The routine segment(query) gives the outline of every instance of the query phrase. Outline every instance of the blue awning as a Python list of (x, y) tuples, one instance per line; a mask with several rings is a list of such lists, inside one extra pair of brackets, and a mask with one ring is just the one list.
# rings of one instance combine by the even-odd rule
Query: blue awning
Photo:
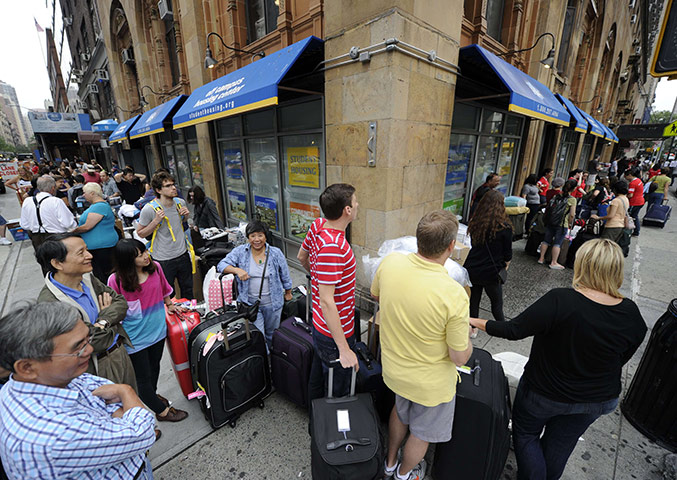
[(614, 133), (607, 125), (604, 125), (601, 121), (600, 123), (604, 130), (605, 134), (605, 138), (610, 141), (613, 142), (617, 143), (618, 139)]
[(619, 139), (615, 133), (610, 129), (609, 129), (611, 133), (613, 138), (612, 137), (612, 142), (617, 143), (619, 143)]
[(567, 111), (546, 86), (477, 44), (473, 44), (460, 49), (459, 58), (459, 64), (464, 76), (472, 75), (472, 77), (484, 82), (487, 77), (498, 78), (503, 87), (502, 89), (509, 94), (508, 110), (538, 119), (561, 125), (569, 126), (570, 116)]
[(92, 131), (97, 132), (113, 132), (117, 128), (118, 124), (114, 119), (107, 119), (96, 122), (92, 126)]
[(108, 139), (109, 143), (113, 143), (122, 141), (127, 138), (127, 133), (135, 123), (140, 117), (140, 115), (137, 115), (119, 124), (117, 128), (113, 132)]
[(188, 97), (187, 95), (180, 95), (160, 105), (159, 105), (144, 113), (129, 131), (129, 136), (130, 140), (162, 132), (165, 130), (165, 125), (171, 129), (171, 119), (173, 115), (183, 104)]
[(555, 94), (555, 96), (565, 107), (571, 116), (571, 121), (570, 126), (574, 127), (574, 130), (581, 133), (586, 134), (588, 130), (588, 122), (583, 115), (581, 115), (575, 105), (568, 99), (564, 97), (559, 94)]
[(309, 47), (321, 46), (323, 41), (313, 35), (243, 67), (220, 78), (204, 85), (193, 92), (188, 99), (173, 117), (173, 125), (175, 129), (209, 121), (273, 105), (278, 105), (278, 86), (294, 63), (304, 52)]
[(604, 138), (604, 130), (601, 124), (591, 116), (591, 115), (577, 107), (576, 107), (579, 112), (585, 117), (588, 122), (589, 126), (589, 133), (598, 137)]

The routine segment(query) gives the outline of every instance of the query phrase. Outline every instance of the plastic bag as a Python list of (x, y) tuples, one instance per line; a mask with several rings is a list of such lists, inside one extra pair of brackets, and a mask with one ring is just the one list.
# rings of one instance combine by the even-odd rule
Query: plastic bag
[(467, 270), (455, 261), (450, 259), (447, 259), (444, 265), (448, 272), (451, 277), (458, 282), (462, 286), (471, 286), (471, 284)]
[(384, 257), (393, 252), (414, 253), (418, 250), (416, 238), (413, 236), (406, 236), (395, 239), (384, 241), (378, 250), (378, 254), (380, 257)]
[[(222, 307), (223, 306), (223, 302), (219, 280), (220, 275), (217, 271), (215, 266), (210, 268), (205, 276), (203, 283), (203, 296), (205, 300), (207, 311), (212, 311)], [(227, 274), (222, 278), (223, 288), (223, 297), (228, 305), (233, 303), (233, 290), (234, 274)]]
[(507, 207), (525, 207), (527, 204), (527, 200), (521, 197), (517, 196), (507, 196), (504, 201), (504, 205)]

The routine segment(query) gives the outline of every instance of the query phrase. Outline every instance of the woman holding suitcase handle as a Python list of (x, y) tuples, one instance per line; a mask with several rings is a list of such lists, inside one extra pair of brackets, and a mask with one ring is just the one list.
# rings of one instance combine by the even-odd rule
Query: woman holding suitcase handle
[(636, 304), (618, 293), (623, 281), (624, 261), (620, 247), (609, 239), (593, 239), (583, 244), (577, 253), (574, 268), (573, 288), (556, 288), (547, 293), (510, 322), (499, 322), (470, 318), (470, 324), (494, 336), (514, 340), (534, 336), (529, 358), (517, 390), (513, 411), (513, 437), (518, 468), (518, 479), (559, 479), (578, 439), (599, 416), (610, 413), (616, 408), (621, 390), (621, 369), (633, 355), (643, 340), (647, 327)]
[(273, 332), (279, 327), (284, 300), (292, 300), (292, 283), (287, 263), (281, 250), (267, 243), (268, 230), (265, 224), (258, 220), (254, 220), (248, 224), (245, 232), (249, 244), (239, 246), (232, 250), (216, 267), (219, 272), (235, 274), (237, 278), (238, 294), (237, 301), (246, 304), (252, 304), (259, 298), (260, 302), (257, 318), (254, 324), (265, 336), (267, 347), (271, 348)]
[[(173, 290), (165, 278), (160, 265), (152, 260), (148, 251), (142, 242), (134, 239), (123, 239), (118, 242), (113, 251), (114, 273), (108, 278), (108, 286), (126, 298), (129, 308), (123, 324), (134, 347), (127, 349), (135, 371), (140, 399), (155, 413), (158, 421), (178, 422), (188, 417), (188, 413), (170, 406), (169, 401), (156, 393), (167, 328), (165, 318), (165, 305), (171, 314), (179, 307), (173, 304), (170, 297)], [(159, 438), (158, 430), (155, 435)]]

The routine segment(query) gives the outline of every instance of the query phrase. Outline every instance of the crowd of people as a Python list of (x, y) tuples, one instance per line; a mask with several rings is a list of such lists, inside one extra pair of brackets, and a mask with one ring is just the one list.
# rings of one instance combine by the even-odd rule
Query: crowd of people
[[(129, 168), (115, 173), (89, 166), (40, 171), (33, 191), (23, 199), (21, 224), (29, 233), (46, 281), (36, 303), (21, 304), (0, 319), (0, 368), (11, 376), (0, 392), (0, 457), (10, 479), (86, 476), (90, 478), (153, 478), (146, 451), (161, 434), (154, 423), (183, 421), (188, 415), (156, 392), (166, 332), (165, 312), (183, 308), (173, 303), (175, 280), (182, 298), (194, 298), (195, 251), (191, 238), (191, 224), (199, 229), (221, 220), (212, 202), (200, 188), (191, 189), (187, 201), (195, 207), (193, 215), (179, 194), (174, 177), (162, 168), (150, 178), (150, 194), (144, 195), (142, 178)], [(473, 245), (465, 264), (472, 282), (470, 298), (443, 266), (455, 248), (459, 222), (453, 213), (439, 209), (423, 216), (416, 226), (417, 253), (388, 255), (379, 265), (369, 291), (380, 306), (383, 379), (396, 396), (390, 417), (385, 476), (397, 480), (419, 480), (425, 477), (428, 445), (451, 440), (456, 401), (457, 368), (469, 360), (476, 328), (510, 340), (534, 336), (531, 354), (518, 390), (513, 419), (513, 435), (520, 478), (559, 478), (580, 434), (597, 418), (612, 411), (619, 401), (621, 368), (641, 344), (647, 329), (636, 305), (618, 292), (623, 280), (623, 253), (612, 237), (615, 216), (634, 206), (629, 190), (642, 191), (632, 169), (625, 174), (630, 186), (623, 191), (624, 181), (613, 182), (608, 237), (587, 242), (576, 257), (573, 287), (551, 290), (509, 323), (504, 320), (502, 289), (512, 257), (512, 225), (506, 214), (499, 175), (492, 173), (474, 195), (468, 229)], [(349, 395), (351, 370), (360, 368), (355, 350), (359, 329), (355, 319), (357, 261), (345, 233), (359, 213), (355, 187), (341, 183), (328, 186), (319, 197), (322, 216), (311, 224), (296, 258), (310, 275), (314, 357), (308, 386), (311, 399), (326, 396), (328, 371), (339, 362), (333, 373), (333, 396)], [(218, 270), (235, 275), (240, 303), (261, 302), (256, 323), (270, 347), (274, 330), (279, 326), (283, 302), (291, 299), (292, 284), (286, 258), (272, 244), (266, 224), (255, 220), (246, 227), (247, 244), (236, 247), (218, 264)], [(541, 206), (563, 198), (567, 214), (548, 228), (540, 259), (551, 246), (556, 263), (558, 245), (586, 191), (586, 172), (574, 172), (566, 183), (546, 169), (539, 180), (531, 176), (525, 194), (528, 204)], [(110, 199), (134, 203), (144, 198), (135, 232), (150, 243), (121, 238), (115, 228)], [(89, 206), (76, 221), (68, 193), (73, 187)], [(485, 290), (490, 299), (494, 321), (478, 319), (480, 299)], [(595, 198), (609, 196), (608, 185), (598, 178)]]

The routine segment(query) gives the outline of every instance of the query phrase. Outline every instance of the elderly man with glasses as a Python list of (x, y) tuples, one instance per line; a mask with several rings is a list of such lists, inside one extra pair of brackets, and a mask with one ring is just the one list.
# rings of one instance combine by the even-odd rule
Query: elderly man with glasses
[(76, 307), (58, 303), (23, 304), (0, 319), (0, 367), (12, 372), (9, 380), (0, 392), (0, 457), (10, 480), (67, 478), (128, 479), (152, 479), (152, 470), (145, 454), (155, 441), (153, 414), (145, 408), (130, 385), (114, 384), (102, 378), (85, 373), (92, 353), (90, 328)]

